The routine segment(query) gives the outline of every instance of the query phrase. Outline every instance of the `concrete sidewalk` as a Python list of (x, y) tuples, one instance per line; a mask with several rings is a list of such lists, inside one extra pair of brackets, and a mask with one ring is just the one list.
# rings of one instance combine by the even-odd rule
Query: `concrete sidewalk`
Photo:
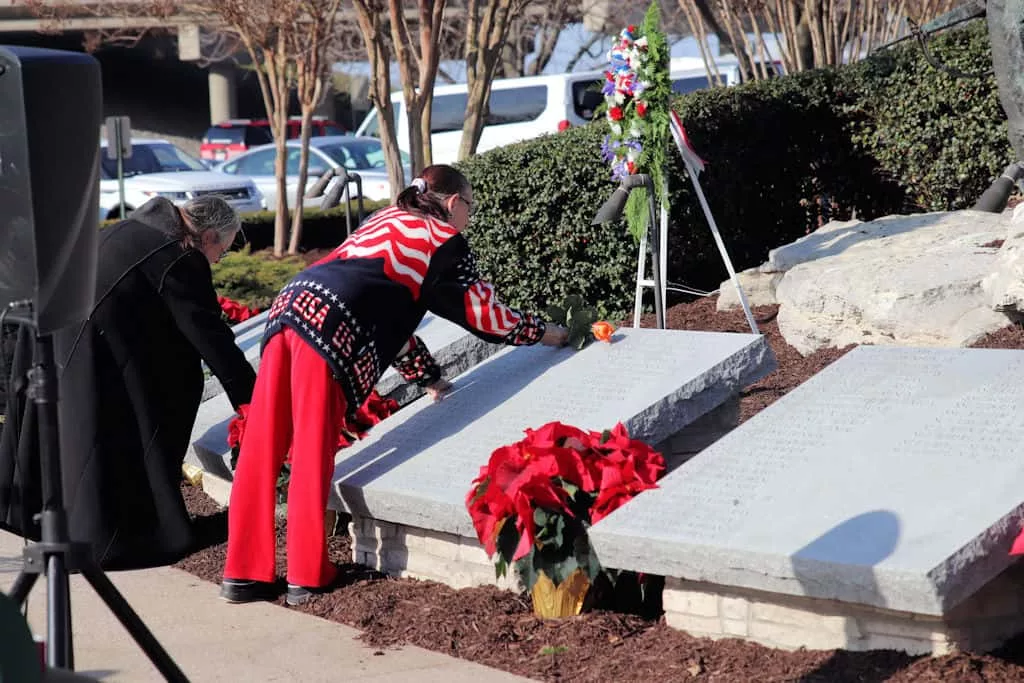
[[(179, 570), (164, 568), (109, 574), (110, 579), (193, 683), (231, 682), (236, 683), (371, 681), (375, 682), (442, 681), (454, 683), (509, 682), (529, 680), (482, 666), (412, 646), (394, 650), (375, 650), (356, 640), (357, 630), (269, 603), (229, 605), (217, 599), (217, 587)], [(79, 575), (71, 578), (75, 669), (107, 683), (144, 683), (163, 679), (90, 586)], [(22, 539), (0, 531), (0, 591), (7, 592), (21, 568)], [(46, 634), (46, 581), (42, 576), (29, 596), (29, 622), (35, 634)]]

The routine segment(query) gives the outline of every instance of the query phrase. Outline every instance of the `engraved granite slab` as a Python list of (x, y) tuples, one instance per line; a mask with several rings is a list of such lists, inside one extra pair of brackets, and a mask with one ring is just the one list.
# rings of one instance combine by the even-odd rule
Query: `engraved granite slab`
[(1024, 427), (1020, 412), (1024, 399), (1024, 352), (980, 349), (927, 349), (860, 346), (663, 478), (659, 488), (640, 495), (590, 529), (591, 540), (604, 566), (731, 586), (858, 603), (928, 615), (944, 615), (1013, 562), (1007, 552), (1024, 519), (1024, 467), (1020, 466)]
[[(199, 465), (203, 469), (226, 479), (231, 479), (230, 463), (230, 450), (227, 445), (228, 425), (235, 413), (215, 376), (207, 382), (208, 398), (205, 393), (192, 433), (191, 442), (185, 461)], [(504, 346), (483, 341), (457, 325), (432, 314), (426, 314), (416, 331), (441, 366), (446, 378), (454, 377), (503, 348)], [(388, 368), (382, 376), (376, 388), (381, 395), (395, 400), (402, 406), (423, 395), (423, 390), (414, 384), (405, 382), (395, 370)], [(260, 346), (267, 314), (262, 314), (235, 327), (237, 342), (254, 366), (258, 367)]]
[(440, 403), (416, 402), (377, 426), (366, 439), (341, 451), (334, 475), (336, 496), (331, 503), (357, 515), (470, 537), (475, 535), (463, 501), (472, 481), (495, 448), (522, 439), (524, 430), (556, 420), (585, 429), (602, 430), (622, 421), (633, 436), (657, 444), (721, 404), (774, 369), (776, 362), (763, 336), (647, 329), (620, 329), (610, 344), (594, 343), (582, 351), (536, 346), (505, 349), (456, 379), (453, 392)]

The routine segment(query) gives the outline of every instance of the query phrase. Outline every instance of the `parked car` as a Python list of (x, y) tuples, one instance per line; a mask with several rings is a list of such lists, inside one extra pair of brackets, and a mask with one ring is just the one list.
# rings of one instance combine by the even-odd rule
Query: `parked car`
[[(204, 135), (200, 147), (200, 159), (216, 162), (226, 161), (241, 153), (260, 145), (271, 143), (273, 139), (269, 120), (233, 119), (211, 126)], [(324, 117), (314, 117), (312, 121), (312, 136), (317, 137), (324, 136), (343, 135), (347, 133), (343, 126)], [(287, 124), (287, 138), (298, 139), (301, 133), (301, 117), (290, 117)]]
[[(329, 169), (343, 169), (361, 176), (363, 198), (371, 200), (389, 200), (392, 192), (386, 170), (382, 145), (377, 138), (345, 136), (325, 136), (310, 139), (307, 190)], [(264, 196), (268, 210), (274, 210), (277, 205), (277, 190), (275, 176), (276, 147), (272, 143), (248, 151), (225, 163), (215, 166), (216, 170), (227, 174), (250, 177)], [(301, 144), (299, 140), (289, 140), (287, 144), (286, 174), (288, 206), (293, 208), (297, 191)], [(323, 197), (303, 199), (304, 208), (319, 208)], [(403, 154), (404, 179), (412, 179), (408, 157)], [(325, 193), (339, 180), (334, 178)], [(355, 198), (354, 184), (350, 188)]]
[[(237, 212), (257, 211), (264, 208), (262, 196), (252, 180), (208, 170), (199, 159), (196, 159), (165, 140), (132, 140), (132, 155), (123, 161), (126, 212), (130, 211), (156, 196), (163, 196), (180, 205), (189, 199), (206, 194), (222, 195)], [(99, 213), (100, 221), (120, 218), (120, 201), (117, 177), (117, 160), (108, 158), (106, 151), (107, 143), (102, 141), (102, 149)]]
[[(487, 116), (477, 148), (478, 154), (506, 145), (589, 123), (604, 100), (601, 90), (605, 80), (605, 71), (590, 71), (493, 80)], [(461, 140), (468, 97), (468, 86), (464, 83), (435, 86), (433, 93), (431, 119), (432, 158), (435, 163), (452, 163), (456, 161)], [(699, 58), (673, 58), (670, 65), (673, 93), (683, 94), (699, 89), (711, 87), (703, 61)], [(404, 106), (404, 95), (399, 91), (391, 94), (399, 147), (403, 150), (409, 150), (408, 114)], [(726, 57), (717, 60), (725, 85), (735, 85), (741, 81), (737, 60)], [(373, 107), (356, 129), (355, 136), (380, 137), (377, 110)], [(782, 74), (782, 64), (774, 61), (770, 68), (773, 75)]]

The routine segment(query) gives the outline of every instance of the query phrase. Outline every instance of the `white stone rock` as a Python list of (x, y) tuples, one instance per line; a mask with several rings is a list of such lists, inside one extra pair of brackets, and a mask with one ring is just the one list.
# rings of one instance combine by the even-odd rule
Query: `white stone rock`
[(870, 223), (831, 224), (795, 243), (772, 252), (766, 271), (787, 270), (776, 290), (779, 329), (786, 341), (805, 355), (823, 347), (840, 347), (850, 344), (883, 344), (936, 347), (965, 346), (1009, 323), (1004, 314), (993, 311), (981, 283), (997, 268), (997, 250), (980, 246), (1005, 237), (1008, 217), (1004, 215), (970, 211), (884, 218)]
[(1024, 312), (1024, 204), (1019, 204), (1012, 214), (1003, 245), (998, 249), (996, 270), (983, 280), (983, 286), (993, 310), (1003, 312)]
[[(750, 307), (775, 305), (776, 301), (775, 292), (778, 283), (782, 280), (784, 273), (780, 272), (764, 272), (759, 268), (752, 268), (736, 274)], [(717, 310), (722, 311), (741, 307), (740, 300), (734, 283), (730, 279), (721, 283), (716, 304)]]

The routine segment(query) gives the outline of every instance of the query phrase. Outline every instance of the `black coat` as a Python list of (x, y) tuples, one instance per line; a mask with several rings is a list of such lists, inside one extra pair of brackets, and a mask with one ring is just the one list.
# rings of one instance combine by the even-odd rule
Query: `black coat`
[[(250, 401), (255, 374), (221, 316), (208, 261), (199, 250), (183, 248), (172, 235), (182, 223), (176, 208), (168, 200), (156, 199), (145, 204), (124, 221), (103, 231), (100, 238), (95, 306), (88, 320), (54, 335), (61, 396), (59, 411), (64, 494), (72, 539), (89, 542), (100, 565), (110, 570), (172, 563), (192, 550), (191, 524), (180, 493), (181, 471), (205, 382), (201, 362), (205, 360), (235, 407)], [(4, 501), (3, 477), (17, 451), (11, 403), (0, 449), (0, 517), (11, 527), (26, 527), (17, 507), (38, 502), (38, 477), (22, 456), (21, 479)]]

